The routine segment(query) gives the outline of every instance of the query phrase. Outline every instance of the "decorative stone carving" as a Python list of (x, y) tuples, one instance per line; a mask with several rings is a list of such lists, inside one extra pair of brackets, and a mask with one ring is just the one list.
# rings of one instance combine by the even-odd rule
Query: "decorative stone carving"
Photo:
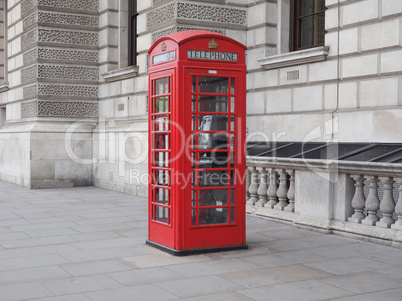
[(258, 200), (258, 193), (257, 195), (258, 187), (258, 170), (255, 168), (257, 167), (252, 167), (251, 170), (250, 184), (249, 188), (250, 198), (246, 203), (253, 206)]
[(267, 176), (268, 178), (268, 173), (265, 167), (262, 167), (260, 174), (261, 174), (260, 179), (260, 183), (257, 191), (259, 198), (257, 205), (263, 207), (267, 201), (267, 195), (268, 183)]
[(402, 230), (402, 178), (396, 178), (395, 180), (399, 185), (399, 193), (398, 200), (395, 207), (395, 211), (397, 215), (397, 219), (398, 218), (395, 224), (391, 225), (391, 228), (394, 229), (398, 230)]
[(28, 68), (21, 71), (21, 82), (24, 84), (35, 81), (37, 77), (37, 67), (35, 66)]
[(43, 23), (49, 23), (61, 25), (72, 25), (90, 27), (98, 27), (99, 23), (98, 21), (98, 17), (92, 16), (77, 15), (65, 14), (56, 13), (42, 12), (38, 12), (38, 22)]
[(241, 9), (229, 8), (221, 6), (182, 2), (172, 3), (157, 8), (147, 14), (147, 25), (148, 31), (176, 19), (181, 19), (199, 21), (204, 21), (225, 24), (245, 26), (247, 25), (247, 13), (245, 9)]
[(242, 9), (237, 9), (218, 6), (206, 5), (201, 4), (185, 3), (177, 2), (177, 19), (186, 19), (208, 21), (221, 23), (228, 24), (234, 24), (239, 25), (246, 26), (247, 16), (246, 10)]
[(89, 67), (62, 66), (54, 65), (38, 65), (38, 78), (61, 79), (73, 80), (98, 81), (98, 69)]
[(274, 209), (283, 210), (288, 206), (288, 201), (287, 194), (288, 190), (287, 183), (287, 173), (285, 169), (281, 169), (280, 171), (279, 169), (279, 181), (280, 181), (278, 190), (277, 191), (277, 195), (279, 200), (278, 204), (274, 206)]
[(37, 61), (37, 59), (42, 60), (55, 60), (59, 61), (80, 62), (85, 62), (90, 63), (97, 64), (99, 55), (98, 57), (98, 51), (75, 50), (60, 49), (48, 48), (36, 48), (31, 50), (24, 53), (23, 56), (23, 61), (25, 66)]
[(154, 42), (161, 37), (165, 36), (172, 33), (184, 31), (189, 30), (205, 30), (217, 33), (224, 34), (224, 30), (222, 29), (215, 29), (204, 27), (200, 27), (182, 26), (172, 26), (174, 27), (167, 28), (163, 30), (156, 32), (155, 31), (152, 35), (152, 41)]
[(35, 116), (42, 117), (88, 117), (93, 118), (98, 117), (98, 112), (99, 112), (97, 103), (81, 102), (74, 102), (66, 101), (62, 102), (58, 101), (33, 101), (35, 102), (22, 103), (21, 108), (21, 114), (22, 118), (37, 117)]
[(35, 49), (33, 49), (24, 53), (23, 56), (23, 62), (24, 66), (28, 65), (36, 61), (38, 57), (38, 51), (36, 47)]
[(224, 30), (222, 29), (215, 29), (203, 27), (199, 27), (181, 26), (177, 26), (176, 31), (179, 32), (189, 30), (197, 30), (195, 29), (205, 30), (217, 33), (224, 34)]
[(21, 106), (21, 117), (24, 118), (34, 117), (37, 116), (37, 102), (35, 101), (27, 103), (22, 103)]
[(37, 85), (32, 85), (34, 86), (23, 87), (23, 97), (24, 99), (28, 99), (35, 98), (37, 95)]
[(289, 205), (284, 208), (284, 210), (290, 212), (294, 212), (295, 208), (295, 171), (293, 170), (286, 170), (286, 171), (289, 175), (289, 188), (287, 193), (287, 197), (289, 200)]
[(172, 33), (177, 32), (176, 29), (176, 27), (172, 27), (156, 32), (152, 33), (152, 42), (154, 42), (161, 37), (165, 36)]
[(378, 176), (369, 176), (366, 178), (370, 181), (369, 188), (369, 193), (365, 203), (365, 208), (367, 209), (368, 213), (367, 217), (361, 222), (364, 224), (375, 226), (377, 221), (379, 220), (377, 214), (377, 212), (380, 207), (380, 202), (378, 196)]
[(21, 3), (21, 12), (22, 16), (26, 15), (28, 12), (36, 6), (37, 6), (37, 0), (23, 0)]
[(355, 185), (355, 191), (351, 204), (354, 210), (354, 214), (350, 217), (349, 216), (348, 221), (357, 223), (361, 223), (361, 222), (365, 217), (364, 213), (363, 212), (365, 205), (366, 200), (364, 194), (364, 176), (362, 175), (351, 175), (355, 182), (354, 187)]
[(98, 98), (98, 86), (89, 86), (67, 85), (42, 84), (39, 84), (37, 88), (37, 96), (56, 96), (79, 97), (85, 97)]
[(391, 177), (380, 177), (380, 179), (383, 183), (384, 184), (384, 188), (383, 197), (380, 203), (380, 209), (383, 215), (379, 222), (376, 223), (376, 227), (377, 226), (385, 228), (390, 228), (391, 225), (395, 223), (395, 221), (392, 217), (393, 214), (395, 209), (395, 202), (393, 196), (392, 189), (393, 191), (393, 178)]
[(37, 112), (38, 116), (57, 116), (80, 117), (98, 117), (98, 103), (79, 102), (75, 102), (43, 101), (38, 101), (38, 105)]
[(26, 30), (31, 26), (36, 23), (47, 23), (61, 25), (68, 25), (88, 27), (98, 27), (99, 23), (98, 21), (98, 17), (92, 16), (65, 14), (45, 12), (36, 12), (23, 20), (23, 29)]
[(23, 0), (21, 4), (21, 14), (24, 16), (31, 10), (36, 7), (45, 7), (63, 9), (70, 9), (83, 11), (85, 10), (95, 12), (97, 12), (98, 8), (98, 0), (84, 0), (86, 1), (78, 0)]
[(98, 0), (84, 0), (86, 1), (78, 0), (36, 0), (38, 6), (44, 6), (56, 8), (65, 8), (78, 10), (82, 10), (97, 11), (98, 9)]
[(34, 13), (23, 20), (23, 30), (25, 31), (30, 27), (38, 22), (37, 15), (37, 13)]
[(21, 38), (21, 46), (22, 50), (28, 49), (29, 48), (37, 42), (38, 33), (36, 29), (22, 35)]
[(21, 79), (23, 84), (28, 83), (34, 81), (38, 78), (47, 79), (58, 79), (71, 80), (98, 81), (98, 68), (68, 66), (50, 65), (38, 65), (25, 69), (21, 71)]
[(277, 173), (275, 169), (271, 168), (269, 170), (270, 175), (269, 179), (270, 177), (268, 192), (269, 202), (265, 204), (265, 208), (266, 207), (273, 209), (274, 207), (278, 202), (277, 192), (278, 188), (277, 181)]
[(154, 28), (162, 24), (175, 19), (175, 3), (171, 3), (171, 4), (166, 5), (152, 11), (147, 14), (147, 28), (150, 29)]
[(38, 48), (38, 59), (57, 60), (73, 61), (77, 61), (97, 63), (98, 61), (98, 51), (72, 50), (60, 49)]
[(50, 43), (65, 44), (79, 45), (94, 46), (98, 46), (98, 33), (92, 32), (76, 31), (49, 29), (40, 28), (38, 31), (38, 37), (37, 41), (40, 42)]

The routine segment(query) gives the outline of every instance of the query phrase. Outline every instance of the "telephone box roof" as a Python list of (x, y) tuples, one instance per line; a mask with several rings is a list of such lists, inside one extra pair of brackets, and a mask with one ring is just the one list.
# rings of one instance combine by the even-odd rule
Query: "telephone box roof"
[(156, 41), (152, 45), (147, 53), (151, 53), (154, 48), (163, 40), (171, 40), (175, 42), (179, 45), (183, 44), (187, 42), (195, 39), (206, 38), (215, 38), (228, 41), (246, 50), (246, 46), (235, 40), (226, 36), (221, 34), (203, 30), (188, 30), (186, 31), (178, 32), (170, 34), (166, 36), (160, 38)]

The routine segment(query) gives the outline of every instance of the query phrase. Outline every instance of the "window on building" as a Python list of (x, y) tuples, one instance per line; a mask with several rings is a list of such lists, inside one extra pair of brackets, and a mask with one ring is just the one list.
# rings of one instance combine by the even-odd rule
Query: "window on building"
[(325, 0), (294, 0), (293, 3), (294, 18), (292, 18), (294, 31), (293, 34), (293, 50), (298, 50), (318, 46), (324, 45), (325, 25)]
[(6, 44), (6, 27), (7, 29), (6, 22), (6, 1), (4, 0), (0, 0), (0, 82), (4, 82), (5, 78), (6, 50), (5, 46)]
[(6, 107), (0, 107), (0, 128), (3, 127), (4, 124), (6, 120)]
[(128, 16), (129, 20), (128, 25), (129, 23), (128, 33), (129, 37), (128, 38), (129, 43), (128, 44), (128, 64), (129, 66), (136, 65), (137, 51), (137, 18), (138, 14), (137, 9), (137, 0), (129, 0), (129, 7)]

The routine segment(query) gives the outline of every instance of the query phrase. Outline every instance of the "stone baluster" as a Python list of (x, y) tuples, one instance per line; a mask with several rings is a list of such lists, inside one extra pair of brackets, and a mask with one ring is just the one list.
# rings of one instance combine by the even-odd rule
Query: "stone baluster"
[(394, 229), (398, 230), (402, 230), (402, 178), (397, 178), (395, 179), (399, 186), (399, 192), (398, 201), (395, 208), (395, 212), (397, 213), (398, 217), (398, 219), (395, 224), (391, 225), (391, 228)]
[[(247, 166), (246, 171), (246, 187), (249, 187), (250, 185), (250, 170)], [(250, 198), (250, 196), (249, 189), (246, 189), (246, 201), (247, 203)]]
[(260, 174), (260, 182), (257, 193), (258, 193), (259, 197), (259, 199), (257, 203), (258, 206), (263, 207), (267, 201), (267, 195), (268, 183), (267, 181), (268, 173), (265, 167), (262, 167)]
[(370, 183), (369, 188), (369, 193), (365, 203), (365, 206), (368, 211), (368, 214), (364, 220), (362, 220), (362, 224), (370, 225), (375, 226), (377, 221), (379, 220), (377, 216), (377, 211), (379, 210), (380, 206), (380, 202), (378, 196), (378, 176), (370, 176), (368, 177), (367, 177)]
[(289, 188), (287, 193), (287, 197), (289, 200), (289, 205), (284, 208), (285, 211), (294, 212), (295, 206), (295, 174), (294, 170), (286, 170), (286, 171), (289, 175)]
[(391, 225), (395, 223), (395, 221), (392, 217), (393, 214), (395, 209), (395, 202), (393, 196), (393, 182), (394, 182), (392, 177), (380, 177), (380, 180), (383, 182), (384, 186), (384, 192), (383, 197), (380, 203), (380, 209), (383, 215), (383, 216), (380, 220), (376, 225), (377, 226), (385, 228), (390, 228)]
[(361, 222), (365, 217), (363, 213), (363, 208), (364, 210), (366, 200), (364, 194), (363, 187), (364, 189), (364, 176), (362, 175), (351, 175), (355, 182), (354, 187), (355, 185), (355, 192), (351, 203), (354, 210), (354, 214), (350, 217), (349, 216), (348, 221), (357, 223), (361, 223)]
[(280, 210), (284, 210), (285, 207), (288, 206), (287, 191), (288, 193), (287, 180), (287, 174), (285, 169), (281, 169), (279, 172), (279, 187), (277, 191), (277, 194), (279, 201), (274, 207), (274, 209)]
[(269, 169), (270, 175), (270, 179), (268, 191), (269, 202), (265, 204), (265, 208), (266, 207), (273, 209), (276, 204), (278, 203), (277, 190), (276, 173), (275, 169), (271, 168)]
[(251, 172), (251, 177), (249, 189), (248, 189), (250, 194), (250, 198), (247, 202), (247, 204), (254, 206), (255, 204), (258, 200), (258, 196), (257, 192), (258, 188), (258, 172), (256, 168), (257, 167), (252, 167)]

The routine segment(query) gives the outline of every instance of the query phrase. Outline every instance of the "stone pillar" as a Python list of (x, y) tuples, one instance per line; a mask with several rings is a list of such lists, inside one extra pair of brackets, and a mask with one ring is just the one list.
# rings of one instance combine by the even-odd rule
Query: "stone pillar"
[(294, 212), (295, 208), (295, 174), (294, 170), (286, 170), (286, 171), (289, 175), (289, 188), (287, 193), (287, 197), (289, 200), (289, 205), (284, 208), (285, 211)]
[(248, 190), (250, 194), (250, 198), (247, 202), (248, 205), (255, 205), (255, 204), (258, 200), (258, 171), (255, 166), (251, 168), (251, 176), (250, 185), (248, 189)]
[(360, 175), (351, 175), (351, 176), (355, 181), (355, 192), (353, 198), (351, 202), (354, 210), (354, 214), (350, 217), (349, 216), (348, 221), (359, 223), (365, 218), (363, 211), (365, 204), (365, 199), (363, 190), (364, 182), (364, 176)]
[(265, 167), (262, 167), (261, 170), (260, 174), (261, 174), (260, 178), (260, 182), (257, 193), (258, 193), (259, 199), (257, 205), (258, 203), (258, 206), (262, 207), (266, 204), (267, 200), (267, 192), (268, 186), (267, 179), (268, 173)]
[(274, 208), (280, 210), (284, 210), (284, 208), (288, 206), (288, 201), (287, 194), (288, 190), (287, 183), (287, 174), (285, 169), (281, 169), (279, 172), (280, 177), (279, 178), (280, 183), (279, 186), (277, 193), (278, 199), (279, 197), (279, 202), (278, 204), (274, 206)]
[(270, 178), (268, 191), (269, 201), (265, 206), (266, 207), (273, 209), (276, 204), (278, 203), (278, 199), (277, 194), (278, 186), (276, 181), (277, 177), (276, 174), (276, 170), (272, 168), (270, 168), (269, 171), (270, 175), (269, 180)]
[(378, 220), (379, 220), (377, 216), (377, 212), (380, 207), (380, 202), (378, 196), (378, 176), (369, 176), (367, 177), (370, 183), (369, 189), (369, 193), (365, 203), (365, 207), (368, 211), (368, 214), (365, 219), (361, 220), (363, 224), (375, 226)]
[(18, 139), (15, 154), (23, 153), (18, 157), (10, 153), (16, 168), (9, 170), (6, 165), (0, 166), (0, 174), (11, 173), (6, 180), (32, 188), (84, 186), (92, 184), (92, 129), (96, 124), (98, 116), (99, 72), (98, 56), (99, 36), (98, 0), (77, 1), (73, 0), (24, 0), (14, 7), (10, 5), (10, 15), (13, 19), (11, 23), (21, 24), (21, 34), (18, 38), (13, 35), (14, 30), (9, 29), (9, 42), (14, 50), (8, 56), (8, 77), (10, 81), (8, 96), (13, 98), (14, 103), (12, 120), (13, 126), (4, 126), (3, 133), (12, 130)]
[(390, 228), (391, 225), (395, 223), (394, 219), (392, 217), (393, 214), (395, 209), (395, 202), (393, 198), (393, 192), (392, 194), (393, 186), (393, 182), (394, 182), (392, 177), (380, 177), (380, 179), (384, 184), (384, 192), (383, 197), (380, 204), (380, 209), (383, 215), (383, 216), (380, 220), (376, 225), (377, 226), (385, 228)]
[(395, 179), (399, 186), (399, 192), (398, 201), (395, 208), (395, 212), (397, 213), (398, 217), (398, 219), (395, 224), (391, 225), (391, 228), (394, 229), (398, 230), (402, 230), (402, 178), (397, 178)]

